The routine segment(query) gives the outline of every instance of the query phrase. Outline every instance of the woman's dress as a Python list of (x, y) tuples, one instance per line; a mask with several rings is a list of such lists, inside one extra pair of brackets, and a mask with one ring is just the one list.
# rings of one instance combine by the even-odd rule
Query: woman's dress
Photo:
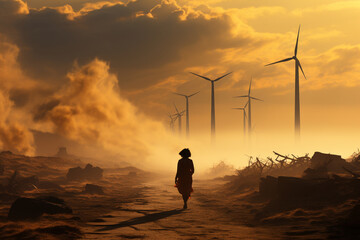
[(183, 158), (179, 160), (177, 170), (177, 175), (176, 173), (177, 178), (176, 187), (177, 187), (180, 194), (190, 197), (190, 195), (193, 191), (192, 186), (192, 176), (194, 172), (194, 167), (193, 163), (191, 159), (187, 159)]

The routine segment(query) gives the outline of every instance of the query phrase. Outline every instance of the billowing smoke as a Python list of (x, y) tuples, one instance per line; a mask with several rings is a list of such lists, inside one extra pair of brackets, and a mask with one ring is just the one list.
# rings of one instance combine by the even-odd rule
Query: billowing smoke
[(7, 42), (4, 38), (0, 36), (0, 114), (0, 149), (12, 151), (16, 153), (34, 154), (33, 137), (30, 131), (22, 124), (26, 121), (22, 114), (14, 109), (14, 102), (10, 100), (10, 91), (15, 90), (20, 90), (29, 89), (33, 84), (32, 82), (23, 76), (17, 65), (16, 60), (18, 52), (18, 48), (15, 46)]
[(166, 131), (161, 123), (154, 121), (143, 115), (128, 101), (121, 96), (117, 77), (113, 74), (109, 72), (109, 63), (96, 59), (83, 66), (79, 66), (75, 65), (72, 71), (68, 75), (69, 83), (62, 89), (57, 92), (42, 105), (38, 109), (34, 117), (35, 121), (45, 124), (50, 124), (52, 133), (53, 132), (86, 145), (93, 145), (106, 151), (127, 159), (138, 160), (150, 155), (150, 150), (158, 144), (160, 139), (164, 139), (168, 138)]

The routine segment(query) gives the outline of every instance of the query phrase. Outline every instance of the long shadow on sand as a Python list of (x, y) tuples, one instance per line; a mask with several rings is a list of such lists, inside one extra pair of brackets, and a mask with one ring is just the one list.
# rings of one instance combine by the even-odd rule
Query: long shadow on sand
[(97, 232), (102, 231), (106, 231), (124, 227), (131, 227), (135, 225), (147, 223), (149, 222), (153, 222), (170, 216), (179, 214), (183, 212), (185, 210), (181, 209), (174, 209), (176, 210), (165, 211), (157, 213), (149, 214), (146, 215), (141, 217), (138, 217), (125, 221), (116, 224), (106, 225), (100, 225), (105, 227), (102, 228), (97, 230)]

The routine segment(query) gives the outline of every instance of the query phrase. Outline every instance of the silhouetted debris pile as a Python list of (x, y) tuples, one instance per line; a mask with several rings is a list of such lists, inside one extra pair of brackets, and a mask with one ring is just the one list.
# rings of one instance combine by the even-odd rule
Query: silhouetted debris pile
[(68, 171), (67, 176), (67, 180), (72, 181), (91, 180), (98, 180), (102, 178), (103, 176), (103, 170), (99, 167), (93, 167), (91, 164), (87, 164), (85, 168), (84, 169), (80, 167), (70, 168)]
[(7, 217), (11, 220), (23, 220), (36, 219), (46, 213), (49, 214), (64, 214), (62, 213), (71, 214), (73, 210), (67, 206), (63, 200), (55, 197), (51, 197), (35, 198), (28, 198), (22, 197), (15, 200), (11, 206), (10, 210)]
[(240, 191), (244, 190), (248, 188), (255, 188), (259, 185), (259, 181), (260, 181), (261, 189), (266, 192), (270, 193), (274, 187), (274, 178), (267, 177), (268, 181), (260, 180), (262, 176), (272, 176), (274, 177), (284, 175), (297, 176), (301, 176), (304, 170), (310, 166), (310, 158), (307, 153), (305, 156), (297, 156), (293, 155), (289, 156), (284, 155), (274, 152), (276, 158), (269, 157), (265, 159), (261, 159), (258, 157), (255, 158), (251, 157), (249, 159), (248, 166), (240, 170), (237, 170), (237, 177), (230, 180), (232, 180), (229, 186), (232, 190), (236, 191)]
[(84, 193), (95, 194), (104, 194), (103, 188), (100, 186), (93, 184), (86, 184), (85, 188)]
[(302, 178), (297, 177), (281, 176), (276, 178), (269, 176), (260, 179), (259, 190), (261, 196), (282, 200), (294, 200), (305, 199), (331, 201), (342, 201), (346, 199), (360, 197), (360, 179), (356, 179), (356, 173), (353, 173), (355, 179), (338, 175), (347, 172), (352, 172), (345, 167), (351, 168), (355, 168), (351, 163), (347, 162), (338, 155), (326, 154), (316, 152), (310, 160), (310, 167), (304, 170)]

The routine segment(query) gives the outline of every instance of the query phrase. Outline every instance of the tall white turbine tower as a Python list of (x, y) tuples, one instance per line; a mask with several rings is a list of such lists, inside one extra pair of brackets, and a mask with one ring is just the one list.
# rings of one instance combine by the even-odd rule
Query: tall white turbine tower
[(215, 98), (214, 87), (214, 83), (218, 81), (228, 75), (232, 73), (232, 72), (226, 74), (220, 77), (213, 80), (203, 76), (190, 72), (192, 74), (199, 77), (211, 82), (211, 134), (212, 140), (214, 143), (216, 133), (215, 128)]
[(239, 110), (243, 111), (243, 133), (245, 137), (246, 135), (246, 116), (247, 116), (246, 112), (246, 108), (248, 104), (248, 101), (243, 108), (234, 108), (232, 109)]
[(264, 101), (262, 100), (251, 96), (251, 88), (252, 78), (251, 78), (249, 86), (248, 95), (238, 96), (235, 97), (238, 98), (248, 98), (247, 104), (248, 106), (248, 129), (249, 137), (251, 137), (252, 126), (251, 117), (251, 100)]
[(297, 57), (298, 45), (300, 30), (300, 26), (299, 26), (296, 43), (294, 52), (294, 56), (290, 58), (288, 58), (275, 62), (266, 65), (264, 66), (269, 66), (275, 64), (288, 61), (295, 60), (295, 135), (298, 139), (300, 136), (300, 102), (299, 83), (299, 67), (302, 72), (305, 79), (306, 79), (306, 77), (299, 60)]
[(199, 90), (198, 92), (188, 95), (186, 95), (178, 93), (174, 93), (174, 94), (178, 94), (177, 95), (185, 97), (186, 101), (186, 136), (189, 137), (189, 98), (199, 93)]

